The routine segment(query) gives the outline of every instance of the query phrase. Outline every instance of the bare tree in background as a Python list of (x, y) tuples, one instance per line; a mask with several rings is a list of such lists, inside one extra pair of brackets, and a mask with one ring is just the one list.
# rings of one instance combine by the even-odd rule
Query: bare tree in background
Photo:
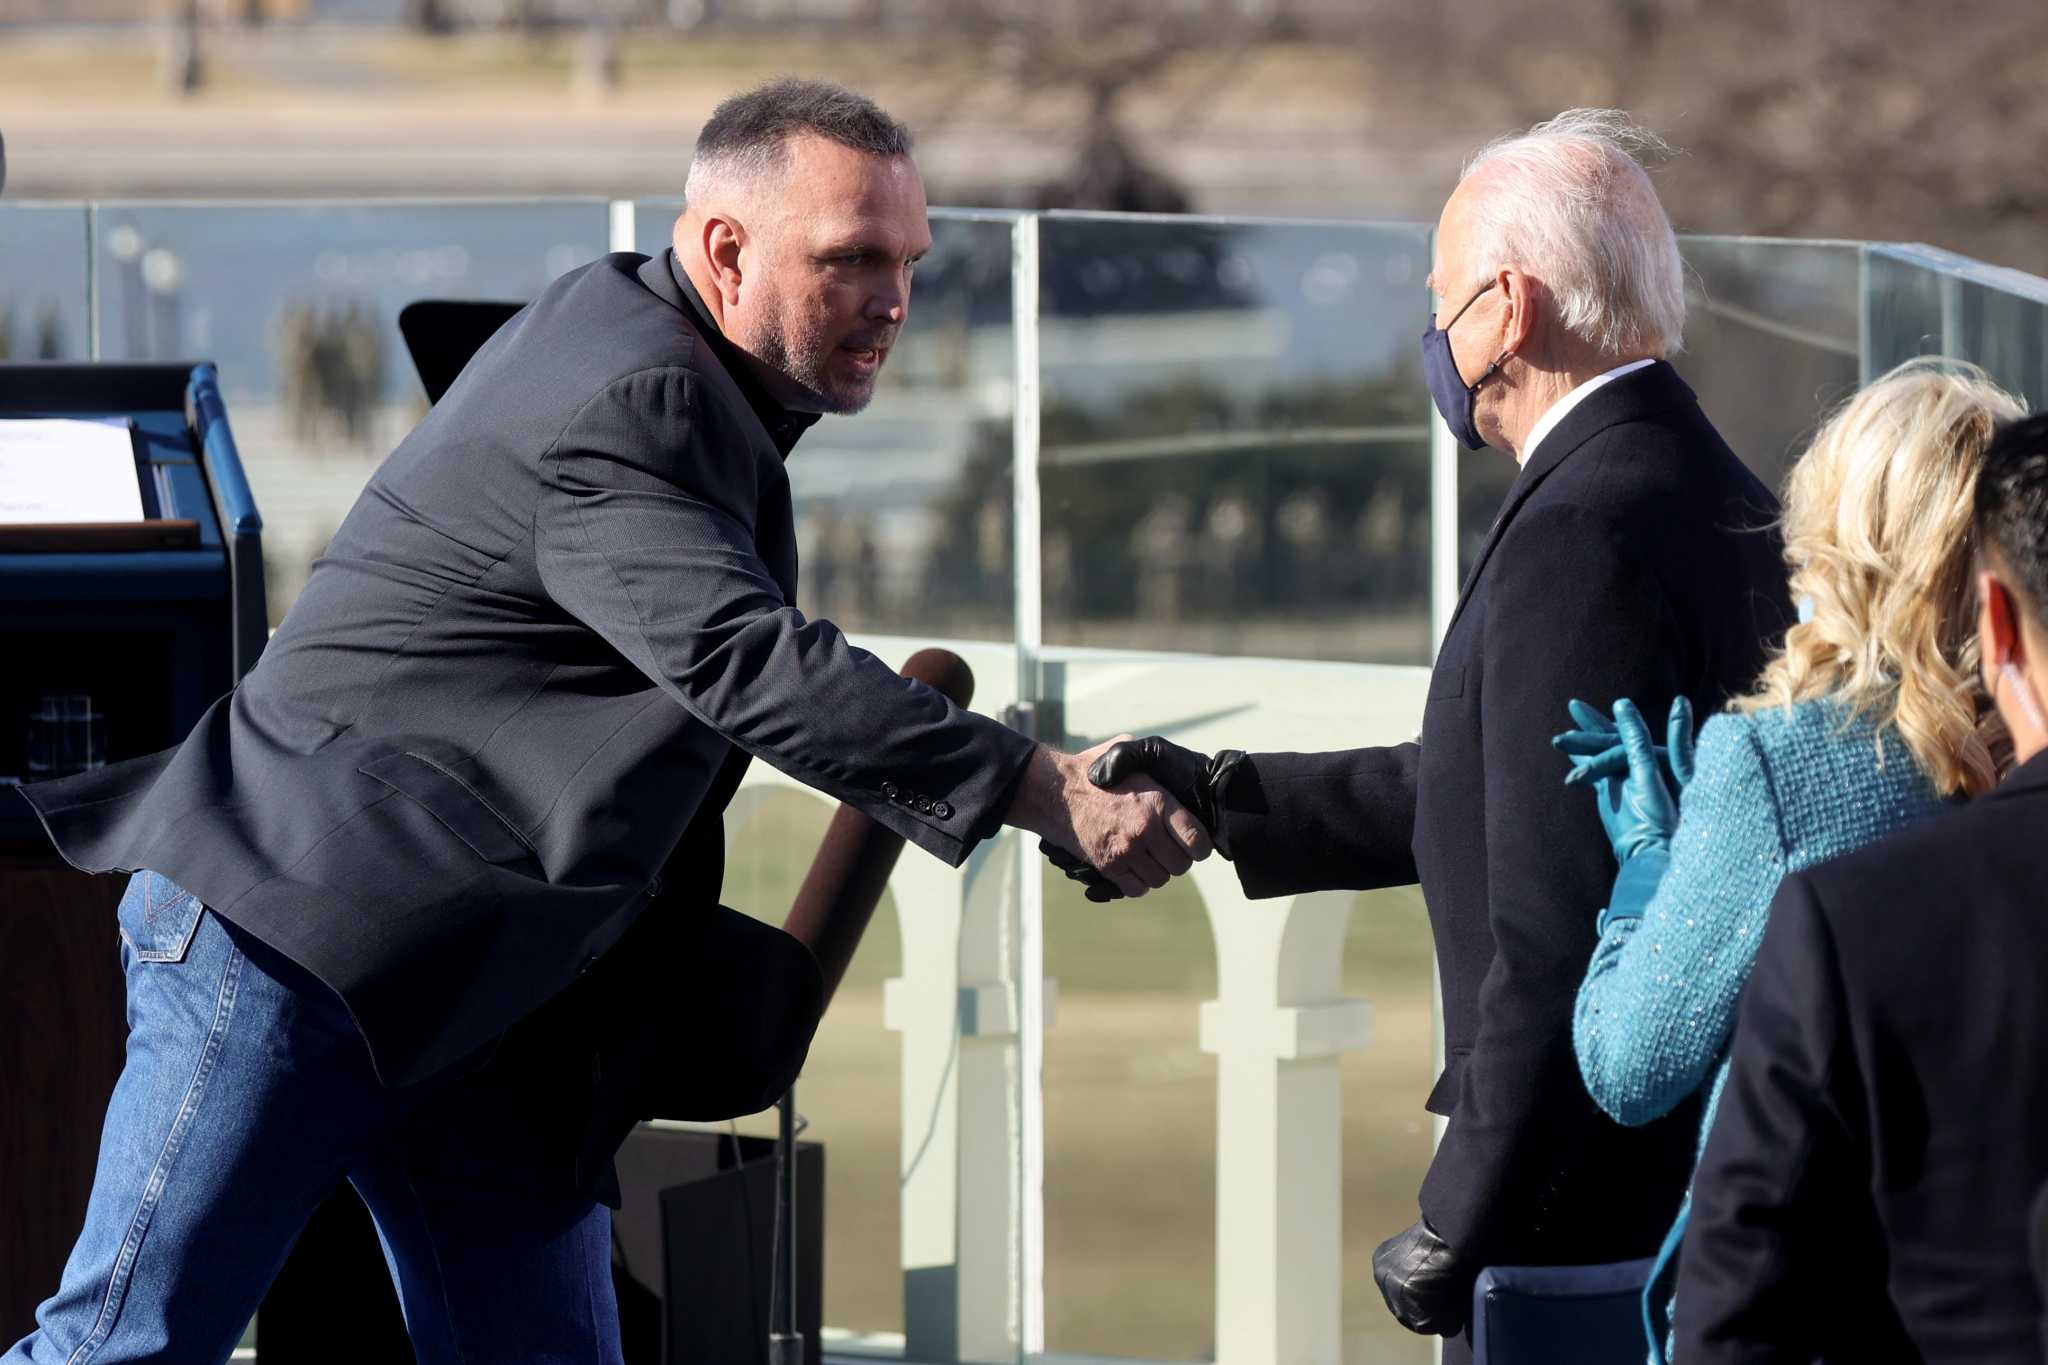
[[(1667, 204), (1682, 228), (1776, 235), (1917, 238), (1953, 245), (1978, 255), (2048, 270), (2048, 167), (2039, 150), (2048, 140), (2048, 102), (2041, 99), (2041, 53), (2048, 48), (2048, 7), (2039, 0), (1986, 0), (1963, 9), (1906, 0), (1858, 0), (1854, 5), (1818, 5), (1799, 0), (1521, 0), (1509, 18), (1489, 0), (1444, 0), (1425, 6), (1375, 0), (1359, 9), (1349, 32), (1380, 100), (1443, 109), (1471, 128), (1512, 129), (1578, 104), (1625, 107), (1686, 151), (1686, 167), (1666, 182)], [(1512, 58), (1500, 44), (1503, 22), (1513, 26)]]
[(944, 0), (938, 23), (969, 40), (984, 57), (968, 79), (981, 80), (992, 72), (1006, 78), (1026, 95), (1077, 94), (1084, 104), (1082, 134), (1071, 171), (1035, 191), (1037, 206), (1181, 213), (1192, 207), (1187, 190), (1143, 157), (1129, 131), (1123, 106), (1129, 94), (1158, 80), (1171, 65), (1200, 61), (1212, 68), (1198, 85), (1231, 78), (1231, 68), (1245, 50), (1285, 31), (1284, 8), (1277, 4), (1247, 4), (1242, 0), (1087, 0), (1051, 0), (1023, 6), (1001, 0)]
[[(1990, 5), (1967, 11), (1888, 0), (1866, 0), (1832, 14), (1783, 0), (1746, 0), (1699, 16), (1720, 30), (1716, 48), (1743, 58), (1693, 66), (1694, 106), (1707, 116), (1678, 123), (1679, 133), (1739, 208), (1717, 213), (1718, 224), (1760, 233), (1862, 236), (1875, 218), (1893, 235), (1941, 239), (1962, 223), (1983, 241), (2025, 247), (2038, 263), (2048, 190), (2040, 149), (2048, 135), (2048, 107), (2041, 98), (2041, 53), (2048, 48), (2048, 4)], [(1704, 217), (1710, 207), (1688, 196), (1687, 216)], [(1979, 245), (1982, 253), (2010, 260), (2008, 251)]]
[(407, 0), (406, 12), (408, 26), (420, 33), (432, 36), (442, 36), (452, 32), (453, 24), (444, 0)]

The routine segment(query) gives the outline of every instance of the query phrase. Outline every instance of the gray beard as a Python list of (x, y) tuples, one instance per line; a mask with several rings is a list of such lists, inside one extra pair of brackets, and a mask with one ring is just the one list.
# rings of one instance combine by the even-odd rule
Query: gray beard
[(852, 415), (864, 409), (872, 399), (874, 386), (870, 385), (855, 393), (838, 392), (830, 385), (829, 364), (835, 348), (817, 337), (800, 334), (793, 338), (786, 332), (776, 331), (763, 339), (756, 355), (763, 363), (778, 371), (803, 391), (801, 405), (804, 410), (837, 415)]

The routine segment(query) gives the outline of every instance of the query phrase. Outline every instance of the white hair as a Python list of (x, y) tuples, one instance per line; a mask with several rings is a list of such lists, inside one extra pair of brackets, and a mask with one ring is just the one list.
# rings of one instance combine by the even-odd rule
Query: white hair
[(1643, 159), (1672, 155), (1670, 146), (1618, 109), (1574, 109), (1483, 146), (1465, 165), (1459, 184), (1484, 173), (1486, 193), (1474, 196), (1468, 241), (1470, 258), (1493, 269), (1512, 264), (1536, 276), (1553, 295), (1562, 327), (1607, 355), (1668, 354), (1681, 348), (1685, 315), (1683, 266), (1672, 227), (1645, 171)]

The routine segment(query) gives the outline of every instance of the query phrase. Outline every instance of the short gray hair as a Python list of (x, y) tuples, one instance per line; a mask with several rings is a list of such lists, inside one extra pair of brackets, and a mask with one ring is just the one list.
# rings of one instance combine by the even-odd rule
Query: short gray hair
[(1474, 201), (1470, 247), (1473, 259), (1495, 268), (1512, 264), (1537, 276), (1553, 294), (1563, 327), (1605, 354), (1667, 354), (1681, 349), (1685, 316), (1684, 268), (1671, 225), (1644, 168), (1644, 159), (1672, 156), (1672, 147), (1619, 110), (1581, 108), (1566, 111), (1525, 131), (1496, 139), (1476, 152), (1462, 171), (1460, 183), (1484, 171), (1490, 183)]
[(887, 158), (907, 156), (913, 147), (910, 131), (866, 97), (831, 82), (784, 76), (720, 102), (698, 136), (685, 189), (686, 200), (703, 191), (706, 173), (733, 171), (757, 173), (778, 169), (787, 163), (789, 139), (804, 134), (816, 135), (873, 156)]

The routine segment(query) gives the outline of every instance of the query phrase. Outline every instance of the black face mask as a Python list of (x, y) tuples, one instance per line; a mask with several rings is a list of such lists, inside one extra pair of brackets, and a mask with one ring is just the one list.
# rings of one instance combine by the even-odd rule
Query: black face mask
[(1475, 412), (1476, 396), (1479, 387), (1499, 369), (1507, 354), (1497, 359), (1469, 386), (1463, 381), (1452, 353), (1447, 333), (1478, 298), (1495, 287), (1496, 281), (1490, 281), (1471, 296), (1443, 328), (1438, 328), (1433, 313), (1422, 337), (1422, 350), (1425, 379), (1436, 407), (1454, 436), (1469, 450), (1479, 450), (1486, 444), (1476, 426)]

